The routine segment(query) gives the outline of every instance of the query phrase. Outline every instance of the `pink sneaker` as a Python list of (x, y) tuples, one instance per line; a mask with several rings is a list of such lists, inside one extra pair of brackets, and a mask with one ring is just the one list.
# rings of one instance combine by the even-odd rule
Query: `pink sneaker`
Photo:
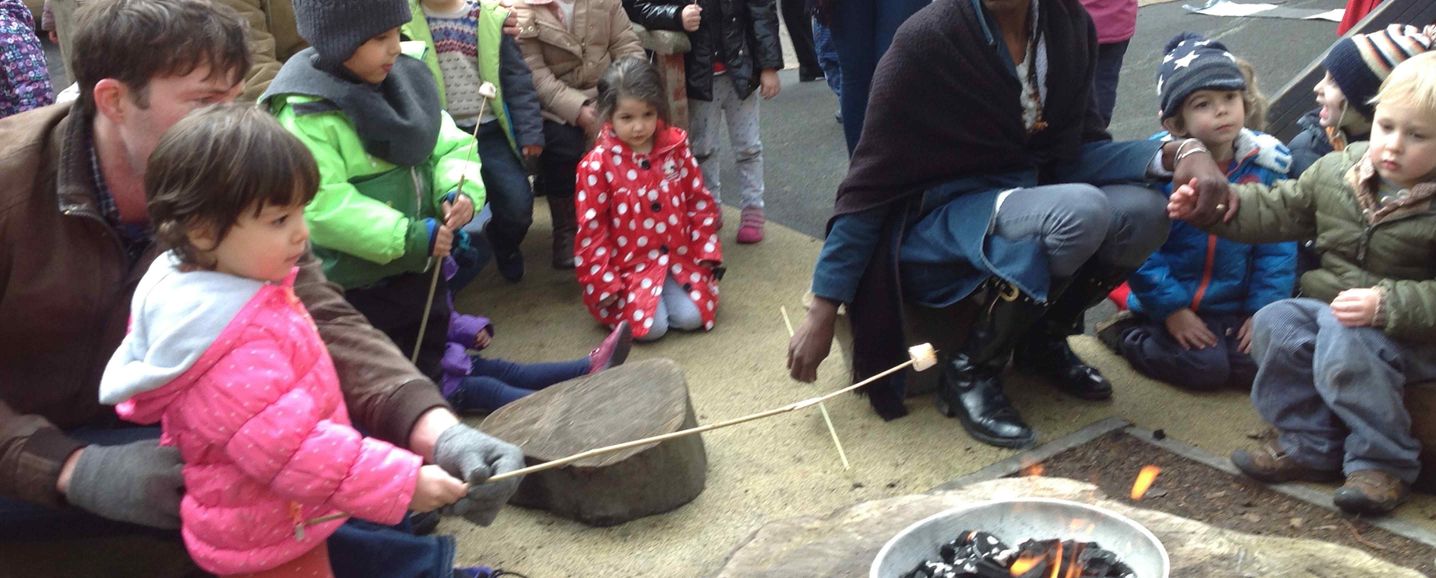
[(604, 370), (621, 365), (626, 359), (629, 352), (632, 340), (631, 328), (627, 321), (621, 321), (605, 339), (600, 345), (591, 351), (588, 357), (590, 362), (590, 374), (597, 373)]
[(765, 217), (763, 207), (746, 207), (741, 210), (740, 224), (736, 239), (739, 244), (754, 244), (762, 241), (764, 237), (764, 231)]

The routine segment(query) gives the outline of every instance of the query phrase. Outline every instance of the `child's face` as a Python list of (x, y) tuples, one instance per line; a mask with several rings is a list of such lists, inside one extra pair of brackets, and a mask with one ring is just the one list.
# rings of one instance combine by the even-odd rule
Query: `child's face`
[(1401, 101), (1378, 104), (1375, 110), (1368, 157), (1382, 178), (1402, 188), (1409, 188), (1418, 183), (1432, 180), (1436, 167), (1436, 114)]
[(612, 116), (612, 126), (619, 139), (635, 149), (648, 146), (656, 129), (658, 118), (657, 110), (650, 104), (641, 100), (620, 97), (618, 101)]
[(207, 227), (200, 227), (190, 232), (190, 241), (215, 262), (215, 271), (262, 281), (281, 282), (307, 251), (309, 234), (303, 215), (304, 205), (280, 206), (267, 204), (256, 216), (252, 209), (246, 209), (216, 248), (213, 242), (213, 231)]
[(1185, 133), (1177, 136), (1197, 138), (1210, 148), (1217, 148), (1231, 145), (1239, 134), (1244, 125), (1245, 117), (1245, 109), (1241, 91), (1204, 89), (1196, 91), (1187, 97), (1183, 104), (1180, 112), (1185, 128)]
[(1329, 72), (1314, 88), (1315, 100), (1320, 107), (1319, 122), (1321, 126), (1327, 128), (1338, 127), (1342, 120), (1343, 110), (1346, 106), (1346, 97)]
[(366, 83), (375, 85), (380, 84), (386, 79), (401, 52), (399, 30), (397, 27), (371, 38), (359, 47), (344, 64), (348, 71)]

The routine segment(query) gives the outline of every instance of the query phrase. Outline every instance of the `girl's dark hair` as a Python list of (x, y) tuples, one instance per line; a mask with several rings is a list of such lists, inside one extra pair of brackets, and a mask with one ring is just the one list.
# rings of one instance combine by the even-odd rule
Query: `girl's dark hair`
[(669, 111), (663, 82), (656, 68), (645, 60), (634, 56), (618, 59), (605, 71), (598, 84), (598, 116), (605, 121), (610, 120), (620, 98), (628, 98), (648, 103), (656, 109), (659, 118), (665, 123), (669, 123)]
[(247, 209), (257, 216), (267, 205), (289, 206), (312, 201), (319, 184), (319, 173), (311, 152), (266, 112), (251, 105), (227, 104), (200, 109), (190, 114), (166, 132), (149, 159), (145, 177), (147, 207), (157, 240), (177, 253), (183, 263), (209, 268), (199, 249), (190, 243), (187, 233), (197, 226), (212, 227), (217, 245)]

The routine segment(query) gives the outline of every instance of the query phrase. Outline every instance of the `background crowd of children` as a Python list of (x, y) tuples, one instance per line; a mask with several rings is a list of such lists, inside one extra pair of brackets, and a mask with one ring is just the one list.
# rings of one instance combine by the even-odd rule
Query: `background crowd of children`
[[(253, 107), (220, 107), (186, 119), (159, 144), (146, 182), (154, 227), (173, 252), (150, 267), (134, 296), (132, 330), (106, 373), (101, 396), (131, 420), (165, 423), (166, 434), (185, 454), (190, 493), (182, 512), (189, 548), (202, 567), (222, 575), (266, 571), (282, 565), (328, 564), (320, 547), (334, 524), (313, 526), (307, 541), (266, 534), (222, 510), (243, 507), (286, 524), (342, 511), (383, 523), (453, 503), (465, 494), (465, 481), (350, 427), (331, 364), (308, 314), (292, 295), (293, 269), (310, 245), (348, 301), (441, 385), (444, 397), (460, 410), (492, 411), (541, 387), (622, 364), (632, 339), (651, 342), (671, 330), (711, 330), (716, 320), (722, 265), (718, 135), (725, 124), (739, 176), (738, 243), (761, 242), (765, 220), (759, 102), (779, 94), (778, 11), (773, 1), (532, 0), (516, 39), (505, 34), (506, 8), (470, 0), (294, 0), (298, 34), (311, 46), (286, 59)], [(1182, 141), (1176, 155), (1210, 154), (1235, 186), (1226, 222), (1205, 229), (1189, 224), (1195, 193), (1183, 182), (1167, 188), (1173, 222), (1168, 239), (1112, 298), (1128, 310), (1101, 325), (1098, 337), (1145, 375), (1187, 388), (1250, 387), (1256, 409), (1275, 429), (1262, 448), (1232, 454), (1238, 469), (1265, 482), (1346, 479), (1334, 501), (1353, 513), (1385, 513), (1403, 503), (1420, 466), (1400, 392), (1404, 384), (1436, 378), (1436, 211), (1436, 28), (1395, 27), (1339, 40), (1326, 57), (1313, 111), (1289, 146), (1262, 132), (1266, 106), (1250, 67), (1221, 43), (1186, 34), (1170, 41), (1155, 80), (1162, 140)], [(525, 365), (480, 356), (495, 334), (490, 321), (453, 310), (454, 280), (463, 249), (490, 255), (503, 279), (520, 283), (535, 194), (530, 174), (551, 207), (554, 268), (575, 268), (585, 306), (611, 333), (589, 355), (563, 362)], [(0, 0), (1, 118), (54, 101), (35, 22), (19, 0)], [(686, 32), (693, 45), (685, 57), (693, 132), (670, 126), (663, 84), (629, 24)], [(339, 443), (353, 450), (277, 466), (267, 451)], [(246, 502), (229, 504), (217, 490), (261, 478), (284, 482), (246, 488)], [(1119, 68), (1130, 27), (1106, 35)], [(825, 75), (821, 49), (799, 72), (805, 81)], [(1116, 75), (1103, 75), (1097, 87), (1109, 117)], [(255, 431), (244, 425), (266, 410), (271, 430)], [(225, 451), (239, 440), (254, 453)], [(819, 47), (829, 31), (815, 22)]]

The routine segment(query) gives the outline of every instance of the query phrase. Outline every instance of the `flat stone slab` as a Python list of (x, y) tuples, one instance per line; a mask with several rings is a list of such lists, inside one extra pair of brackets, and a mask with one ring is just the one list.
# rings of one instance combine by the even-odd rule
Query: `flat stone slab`
[(984, 501), (1030, 497), (1056, 498), (1096, 505), (1128, 517), (1147, 527), (1167, 548), (1172, 564), (1171, 577), (1283, 577), (1362, 578), (1378, 576), (1390, 578), (1421, 578), (1421, 573), (1394, 565), (1357, 550), (1324, 542), (1242, 534), (1153, 510), (1142, 509), (1106, 499), (1094, 485), (1062, 478), (1026, 477), (988, 481), (951, 491), (903, 496), (857, 504), (822, 517), (795, 518), (768, 523), (731, 554), (717, 577), (867, 577), (871, 563), (885, 543), (907, 526), (946, 509)]
[[(695, 427), (697, 422), (681, 368), (671, 360), (661, 359), (631, 363), (593, 375), (557, 384), (509, 404), (487, 417), (481, 427), (485, 432), (515, 444), (524, 450), (528, 465), (536, 465), (597, 448)], [(612, 526), (645, 516), (666, 512), (689, 502), (704, 490), (706, 478), (706, 453), (700, 433), (655, 444), (647, 444), (580, 460), (571, 464), (526, 476), (510, 503), (543, 510), (595, 526)]]

